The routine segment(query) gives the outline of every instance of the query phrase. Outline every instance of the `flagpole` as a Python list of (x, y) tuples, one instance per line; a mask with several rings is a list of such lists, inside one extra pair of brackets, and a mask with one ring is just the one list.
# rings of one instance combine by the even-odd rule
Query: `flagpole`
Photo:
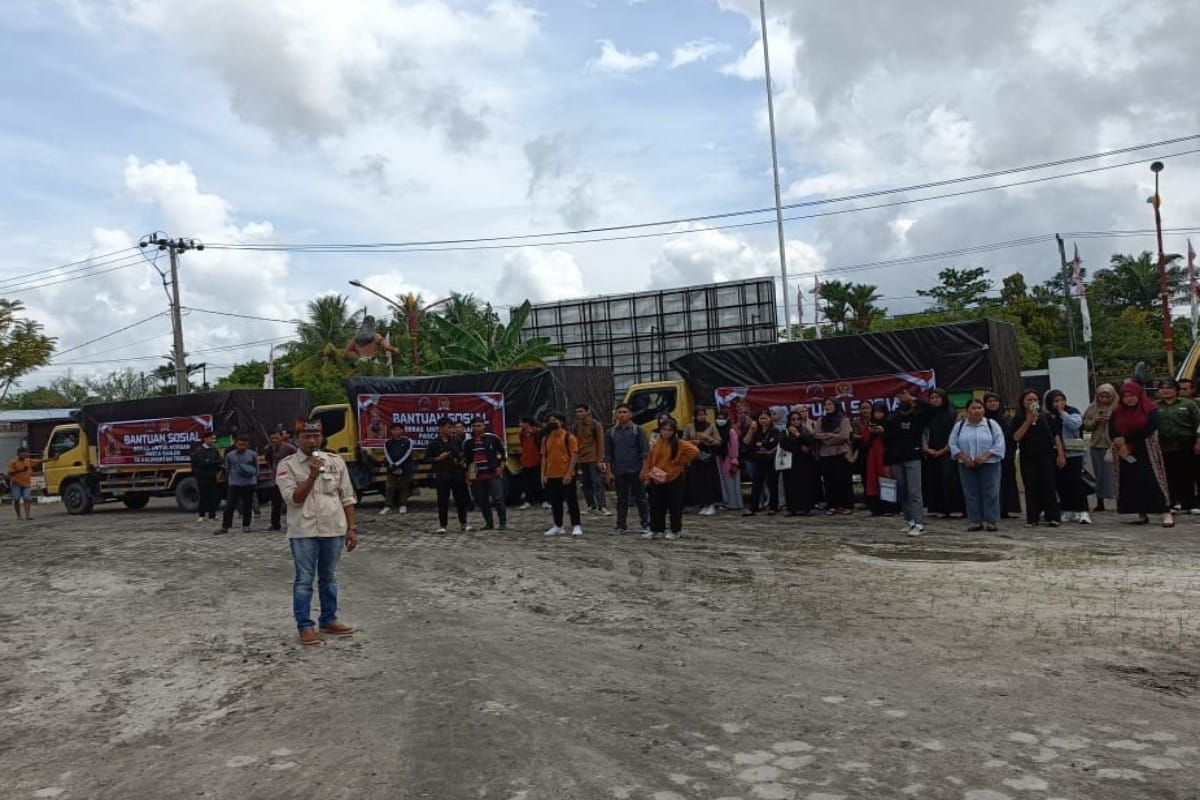
[(813, 292), (814, 312), (814, 320), (815, 338), (819, 340), (822, 336), (820, 324), (820, 311), (819, 307), (820, 291), (820, 287), (819, 276), (814, 276), (814, 288)]
[(768, 111), (774, 183), (774, 191), (780, 265), (782, 282), (782, 296), (784, 300), (785, 341), (792, 339), (791, 318), (784, 228), (782, 215), (781, 194), (776, 138), (776, 131), (773, 104), (773, 93), (771, 79), (765, 0), (760, 0), (760, 12)]
[(1200, 318), (1200, 308), (1198, 308), (1198, 293), (1195, 264), (1195, 257), (1196, 255), (1189, 237), (1187, 244), (1189, 293), (1191, 306), (1191, 330), (1193, 345), (1197, 339), (1198, 322), (1198, 318)]
[(1071, 277), (1075, 285), (1080, 304), (1080, 310), (1083, 340), (1088, 350), (1088, 359), (1092, 381), (1093, 395), (1098, 385), (1092, 340), (1093, 340), (1090, 312), (1087, 300), (1087, 293), (1082, 274), (1082, 261), (1076, 244), (1074, 248), (1074, 254)]

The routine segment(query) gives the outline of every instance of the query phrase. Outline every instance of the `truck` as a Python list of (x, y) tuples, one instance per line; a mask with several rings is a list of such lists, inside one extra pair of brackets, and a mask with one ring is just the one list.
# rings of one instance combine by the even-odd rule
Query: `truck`
[(893, 331), (694, 352), (671, 361), (670, 365), (679, 378), (631, 385), (624, 398), (636, 423), (652, 430), (659, 416), (665, 413), (683, 422), (691, 419), (697, 404), (714, 405), (733, 388), (773, 387), (777, 396), (787, 395), (786, 386), (796, 390), (825, 383), (931, 372), (934, 384), (947, 390), (957, 400), (989, 390), (997, 392), (1006, 404), (1015, 404), (1021, 388), (1020, 365), (1015, 329), (1008, 323), (986, 319)]
[[(85, 405), (79, 409), (73, 421), (54, 426), (45, 445), (41, 466), (47, 494), (60, 496), (68, 514), (89, 514), (97, 503), (122, 502), (128, 509), (143, 509), (152, 497), (174, 497), (179, 509), (194, 514), (200, 504), (196, 480), (191, 474), (190, 455), (207, 431), (217, 435), (217, 447), (229, 447), (235, 434), (249, 435), (251, 446), (262, 454), (270, 431), (280, 424), (290, 428), (298, 420), (307, 418), (309, 404), (307, 389), (280, 389), (276, 390), (228, 390)], [(260, 457), (260, 484), (266, 487), (271, 477)]]
[(359, 494), (381, 492), (386, 481), (383, 447), (391, 420), (404, 421), (415, 446), (414, 456), (422, 473), (426, 468), (420, 461), (424, 447), (436, 432), (436, 422), (442, 415), (465, 423), (479, 416), (489, 422), (492, 432), (505, 437), (509, 459), (506, 468), (509, 476), (519, 473), (519, 424), (522, 417), (540, 418), (554, 409), (569, 414), (576, 404), (587, 404), (599, 421), (609, 420), (615, 384), (611, 367), (545, 366), (489, 372), (429, 376), (349, 378), (345, 383), (348, 402), (318, 406), (312, 410), (311, 418), (322, 422), (327, 450), (338, 454), (347, 462), (354, 487)]

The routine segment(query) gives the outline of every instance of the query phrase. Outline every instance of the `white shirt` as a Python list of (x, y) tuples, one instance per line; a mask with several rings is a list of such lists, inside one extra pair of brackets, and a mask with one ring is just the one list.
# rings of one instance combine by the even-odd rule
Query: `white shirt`
[(356, 496), (344, 461), (339, 456), (315, 450), (312, 455), (322, 461), (321, 473), (314, 483), (312, 490), (302, 504), (295, 503), (293, 498), (297, 487), (308, 480), (310, 469), (307, 463), (309, 457), (299, 451), (282, 459), (276, 468), (276, 480), (278, 489), (289, 508), (287, 537), (292, 538), (324, 538), (345, 536), (347, 529), (344, 507), (356, 504)]

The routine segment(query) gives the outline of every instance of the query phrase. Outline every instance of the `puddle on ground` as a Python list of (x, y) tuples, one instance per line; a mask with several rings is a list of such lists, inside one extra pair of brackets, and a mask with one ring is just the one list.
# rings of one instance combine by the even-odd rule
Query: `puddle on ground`
[(939, 561), (992, 562), (1010, 558), (1012, 548), (1005, 546), (986, 546), (978, 545), (962, 546), (943, 543), (914, 542), (908, 543), (876, 542), (851, 542), (846, 545), (859, 554), (885, 560), (908, 561)]

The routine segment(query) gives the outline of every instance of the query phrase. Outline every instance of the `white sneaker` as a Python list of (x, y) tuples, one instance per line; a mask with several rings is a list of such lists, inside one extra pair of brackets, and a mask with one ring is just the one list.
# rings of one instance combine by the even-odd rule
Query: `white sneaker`
[(379, 513), (380, 516), (384, 516), (389, 514), (392, 512), (391, 511), (390, 507), (385, 506)]
[(528, 502), (523, 502), (519, 507), (520, 510), (526, 510), (531, 508), (531, 504)]
[(679, 534), (673, 531), (670, 531), (665, 534), (664, 538), (668, 540), (676, 540), (679, 538)]
[(572, 527), (571, 536), (574, 537), (580, 537), (584, 534), (582, 528), (580, 525), (576, 525)]
[(598, 508), (597, 513), (601, 516), (607, 517), (613, 515), (613, 512), (606, 507), (602, 508)]
[(916, 524), (911, 521), (906, 520), (905, 525), (906, 526), (902, 531), (911, 535), (912, 535), (912, 531)]
[(925, 526), (920, 523), (914, 523), (908, 531), (908, 535), (915, 537), (922, 535), (925, 531)]
[(544, 501), (543, 501), (541, 505), (541, 508), (545, 510), (549, 510), (551, 507), (549, 503)]
[(700, 510), (699, 513), (700, 516), (711, 516), (716, 514), (716, 509), (714, 505), (707, 505)]
[(556, 525), (552, 525), (543, 535), (546, 537), (553, 537), (561, 535), (565, 532), (563, 528)]
[(444, 534), (447, 532), (445, 527), (440, 527), (433, 532), (436, 534)]
[(1068, 512), (1063, 512), (1062, 517), (1062, 522), (1074, 522), (1078, 520), (1077, 512), (1066, 511)]
[(653, 539), (655, 534), (651, 531), (647, 530), (641, 534), (641, 538), (646, 540)]
[(1077, 516), (1077, 521), (1081, 524), (1092, 524), (1092, 521), (1088, 512), (1079, 512)]
[(1191, 508), (1189, 512), (1192, 515), (1200, 515), (1200, 508)]
[(399, 514), (405, 514), (407, 513), (407, 509), (405, 505), (400, 505), (397, 510), (398, 515)]
[(461, 527), (462, 532), (467, 533), (473, 532), (475, 530), (473, 526), (468, 524)]
[(197, 523), (203, 523), (207, 521), (205, 516), (201, 515), (196, 520)]

